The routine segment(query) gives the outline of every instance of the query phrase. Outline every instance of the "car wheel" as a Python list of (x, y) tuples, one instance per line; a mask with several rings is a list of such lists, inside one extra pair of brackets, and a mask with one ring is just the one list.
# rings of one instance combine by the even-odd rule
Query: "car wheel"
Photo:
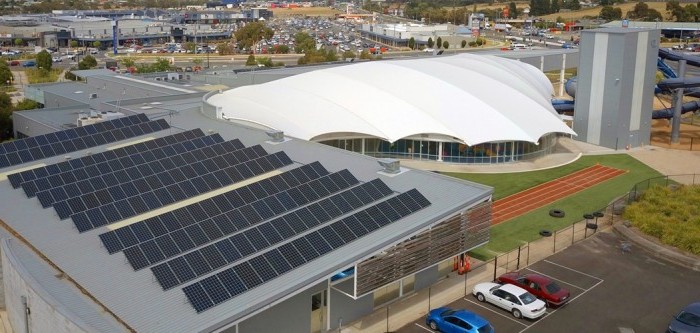
[(432, 321), (429, 322), (429, 327), (433, 330), (438, 330), (438, 328), (436, 322)]
[(476, 296), (478, 301), (483, 302), (485, 301), (485, 298), (483, 294), (479, 293)]
[(521, 318), (522, 316), (521, 312), (517, 309), (513, 309), (512, 312), (513, 316), (516, 318)]

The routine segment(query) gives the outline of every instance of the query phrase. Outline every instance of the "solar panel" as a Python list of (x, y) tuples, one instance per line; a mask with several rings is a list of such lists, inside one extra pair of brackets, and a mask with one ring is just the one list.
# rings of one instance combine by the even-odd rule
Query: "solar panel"
[[(124, 192), (129, 198), (128, 204), (132, 206), (137, 213), (142, 213), (146, 211), (164, 205), (152, 194), (144, 194), (157, 190), (157, 188), (151, 188), (147, 182), (142, 178), (135, 178), (139, 176), (135, 166), (129, 169), (129, 172), (125, 172), (117, 178), (123, 178), (124, 183), (114, 186), (106, 188), (107, 192), (118, 189)], [(209, 188), (204, 188), (198, 189), (193, 186), (191, 181), (201, 180), (202, 175), (197, 175), (189, 180), (181, 183), (180, 186), (184, 188), (185, 194), (189, 197), (197, 195), (209, 191)], [(88, 179), (78, 183), (80, 192), (82, 195), (101, 189), (95, 189), (92, 183)], [(87, 206), (83, 209), (73, 210), (71, 214), (76, 214), (89, 209), (93, 209), (99, 206)], [(62, 201), (58, 201), (53, 204), (57, 204)], [(269, 158), (266, 156), (260, 158)], [(153, 163), (161, 162), (160, 160)], [(171, 184), (162, 184), (165, 185), (173, 185)], [(165, 170), (163, 173), (169, 172)]]
[[(143, 155), (150, 153), (152, 151), (145, 151), (143, 152), (136, 152), (131, 155), (115, 159), (110, 159), (103, 162), (93, 164), (87, 167), (69, 170), (59, 174), (24, 182), (26, 183), (20, 184), (29, 198), (43, 191), (69, 184), (79, 182), (93, 184), (97, 181), (102, 187), (95, 186), (93, 189), (80, 187), (82, 193), (88, 193), (109, 186), (113, 186), (121, 182), (138, 179), (152, 175), (151, 170), (151, 166), (159, 165), (158, 160), (148, 161), (142, 159)], [(208, 145), (200, 136), (189, 141), (184, 142), (192, 142), (195, 147), (202, 148)], [(77, 177), (82, 172), (87, 173), (85, 169), (94, 170), (86, 177)], [(68, 199), (66, 198), (54, 198), (54, 202)], [(49, 179), (49, 184), (40, 182), (45, 178)], [(173, 145), (181, 145), (183, 142), (178, 142)], [(162, 150), (162, 147), (158, 147), (157, 150)], [(158, 180), (152, 178), (152, 182)]]
[[(200, 268), (195, 277), (205, 274), (220, 267), (221, 261), (217, 261), (217, 267), (209, 265), (210, 269), (206, 270), (206, 262), (204, 258), (215, 249), (225, 249), (217, 252), (222, 253), (222, 259), (226, 260), (227, 264), (231, 264), (243, 257), (262, 252), (270, 247), (274, 247), (288, 239), (304, 233), (320, 224), (324, 224), (339, 216), (332, 216), (326, 213), (320, 208), (325, 204), (330, 204), (333, 197), (329, 197), (319, 202), (311, 205), (319, 208), (313, 209), (304, 208), (289, 213), (271, 221), (263, 223), (256, 227), (252, 227), (187, 254), (187, 261), (192, 267), (196, 266)], [(341, 241), (340, 236), (326, 241), (319, 232), (312, 232), (308, 238), (297, 238), (289, 244), (294, 248), (294, 253), (299, 253), (302, 259), (291, 257), (285, 259), (290, 263), (299, 264), (312, 260), (322, 253), (334, 248), (331, 244), (344, 244), (369, 232), (360, 226), (361, 232), (353, 233), (347, 225), (340, 223), (338, 227), (346, 240)], [(372, 181), (361, 185), (367, 187), (377, 187)], [(323, 177), (300, 186), (309, 186), (313, 181), (320, 182)], [(231, 256), (225, 252), (234, 252), (230, 247), (235, 247), (235, 252)], [(345, 193), (341, 192), (335, 195), (340, 197)], [(207, 240), (202, 238), (201, 246)], [(260, 277), (267, 277), (267, 272)], [(192, 255), (199, 252), (201, 256)], [(291, 249), (284, 252), (289, 254)], [(184, 252), (191, 249), (182, 249)], [(305, 212), (300, 214), (300, 210)]]
[[(67, 161), (60, 162), (56, 164), (40, 168), (33, 169), (13, 174), (8, 176), (13, 187), (17, 188), (23, 183), (39, 178), (43, 178), (50, 174), (57, 174), (68, 170), (82, 168), (89, 170), (88, 175), (92, 175), (99, 174), (99, 170), (94, 168), (94, 164), (104, 161), (106, 156), (110, 159), (115, 158), (117, 154), (132, 148), (140, 152), (145, 150), (152, 149), (173, 144), (180, 141), (189, 140), (205, 135), (199, 128), (194, 130), (186, 131), (144, 142), (103, 152), (85, 156)], [(219, 137), (220, 141), (224, 140)], [(85, 178), (84, 176), (77, 178)]]
[[(18, 140), (3, 144), (9, 146), (5, 147), (4, 158), (0, 159), (0, 168), (24, 163), (44, 158), (93, 147), (98, 145), (96, 138), (112, 138), (113, 133), (125, 133), (121, 136), (128, 138), (145, 134), (165, 129), (169, 127), (167, 121), (161, 120), (132, 124), (132, 122), (123, 122), (119, 118), (108, 122), (117, 124), (111, 129), (107, 129), (103, 131), (98, 131), (89, 125), (68, 130), (57, 132), (53, 135), (60, 139), (54, 142), (48, 141), (45, 146), (37, 147), (35, 146), (29, 147), (26, 140), (31, 138)], [(143, 120), (143, 117), (133, 116), (138, 118)], [(107, 142), (112, 142), (117, 140), (107, 140)], [(51, 149), (41, 149), (48, 146)], [(89, 131), (84, 128), (92, 129)]]

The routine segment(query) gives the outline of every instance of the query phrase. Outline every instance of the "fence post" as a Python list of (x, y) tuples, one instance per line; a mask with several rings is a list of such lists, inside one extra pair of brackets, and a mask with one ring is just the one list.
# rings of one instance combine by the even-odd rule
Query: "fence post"
[(389, 327), (389, 306), (387, 306), (386, 309), (386, 332), (390, 332)]
[(518, 247), (518, 252), (517, 259), (516, 270), (519, 270), (520, 266), (521, 249), (521, 247), (522, 245)]
[(529, 256), (530, 250), (529, 252), (530, 246), (530, 242), (528, 242), (527, 245), (527, 253), (526, 262), (526, 266), (529, 265)]
[(494, 264), (493, 281), (497, 280), (496, 279), (497, 271), (497, 265), (498, 257), (497, 255), (494, 259)]
[(466, 298), (467, 294), (467, 279), (468, 271), (469, 270), (465, 271), (464, 276), (464, 295)]

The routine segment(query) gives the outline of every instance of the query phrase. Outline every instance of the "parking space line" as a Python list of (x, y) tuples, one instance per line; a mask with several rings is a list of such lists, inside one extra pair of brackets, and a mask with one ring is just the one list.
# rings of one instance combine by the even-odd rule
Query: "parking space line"
[(502, 313), (489, 308), (485, 306), (478, 302), (475, 302), (466, 298), (463, 299), (468, 302), (469, 302), (485, 309), (496, 314), (505, 318), (512, 321), (522, 325), (526, 327), (530, 327), (527, 325), (517, 320), (505, 315)]
[[(600, 284), (604, 282), (604, 280), (600, 279), (599, 280), (601, 280), (598, 282), (590, 288), (585, 290), (580, 294), (570, 299), (567, 303), (571, 303), (572, 302), (579, 297), (598, 286)], [(553, 314), (561, 308), (557, 308), (550, 313), (548, 313), (537, 321), (532, 324), (519, 332), (520, 333), (521, 333), (527, 330), (541, 321), (545, 318)]]
[(415, 323), (415, 325), (422, 329), (427, 331), (429, 332), (433, 332), (432, 330), (421, 325), (417, 323)]
[(600, 281), (604, 281), (603, 280), (599, 278), (583, 272), (567, 267), (557, 263), (555, 263), (545, 259), (545, 260), (542, 261), (558, 266), (569, 270), (583, 275)]
[(528, 270), (538, 274), (541, 275), (548, 277), (561, 283), (569, 285), (582, 290), (586, 290), (586, 288), (580, 287), (571, 283), (569, 283), (565, 281), (546, 274), (540, 272), (529, 268), (525, 268)]

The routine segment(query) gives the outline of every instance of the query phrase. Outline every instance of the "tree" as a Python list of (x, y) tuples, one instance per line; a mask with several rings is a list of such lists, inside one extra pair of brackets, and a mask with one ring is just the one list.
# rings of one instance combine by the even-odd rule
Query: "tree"
[[(633, 10), (627, 13), (628, 18), (641, 20), (646, 21), (654, 21), (657, 19), (661, 20), (662, 18), (660, 13), (654, 9), (650, 9), (648, 5), (642, 2), (638, 2), (635, 6)], [(686, 16), (684, 11), (683, 17)]]
[(4, 60), (0, 60), (0, 84), (11, 84), (14, 78), (12, 73), (6, 62)]
[(14, 111), (27, 110), (31, 110), (39, 108), (39, 103), (33, 100), (24, 98), (24, 99), (20, 101), (15, 105), (13, 109)]
[(186, 42), (181, 46), (189, 53), (194, 53), (196, 48), (196, 44), (193, 42)]
[(449, 49), (449, 45), (450, 45), (448, 41), (444, 41), (443, 43), (443, 47), (445, 50)]
[(552, 0), (551, 2), (550, 9), (552, 13), (558, 13), (560, 10), (560, 4), (559, 0)]
[(94, 41), (92, 44), (94, 48), (99, 49), (100, 49), (101, 45), (101, 42), (99, 41)]
[(414, 48), (415, 50), (416, 41), (415, 43), (415, 38), (413, 37), (411, 37), (408, 42), (408, 47), (413, 50)]
[(123, 66), (127, 68), (132, 67), (135, 65), (135, 61), (131, 58), (123, 58), (120, 60)]
[(79, 62), (78, 66), (80, 70), (90, 69), (97, 66), (97, 62), (95, 58), (91, 55), (87, 55)]
[(436, 42), (436, 46), (438, 49), (442, 47), (442, 38), (440, 37), (438, 37)]
[(343, 52), (342, 57), (344, 59), (352, 59), (356, 57), (355, 53), (349, 50)]
[(432, 48), (434, 46), (434, 42), (432, 38), (430, 36), (427, 42), (427, 44), (428, 48)]
[(299, 54), (303, 53), (305, 54), (311, 51), (316, 51), (316, 45), (315, 41), (308, 33), (304, 32), (300, 32), (295, 34), (295, 43), (296, 41), (295, 49), (295, 53)]
[(603, 6), (599, 14), (599, 17), (604, 20), (609, 21), (618, 20), (622, 18), (622, 12), (621, 8), (612, 8), (614, 7), (607, 5), (609, 6)]
[(199, 58), (194, 58), (192, 61), (194, 65), (199, 66), (203, 63), (203, 59)]
[(165, 72), (171, 69), (171, 65), (168, 59), (158, 57), (152, 65), (153, 72)]
[(15, 46), (19, 46), (18, 47), (23, 45), (23, 40), (20, 38), (16, 38), (14, 41)]
[(4, 92), (0, 92), (0, 141), (3, 141), (12, 137), (13, 136), (12, 117), (12, 104), (10, 96)]
[(280, 44), (275, 47), (275, 50), (277, 54), (288, 54), (290, 51), (290, 49), (288, 45)]
[(75, 48), (79, 45), (78, 41), (74, 40), (71, 40), (70, 42), (70, 46), (73, 48)]
[(43, 50), (37, 54), (36, 59), (37, 66), (42, 69), (45, 69), (46, 71), (50, 71), (52, 67), (52, 58), (50, 54), (49, 54), (47, 50)]
[(247, 59), (245, 65), (248, 66), (255, 66), (257, 63), (254, 55), (252, 54), (250, 54)]
[(217, 43), (216, 50), (219, 55), (227, 55), (234, 54), (233, 44), (226, 42)]
[(464, 48), (465, 48), (467, 44), (466, 40), (462, 40), (461, 43), (461, 47)]
[(517, 8), (515, 2), (510, 2), (509, 5), (509, 18), (515, 19), (516, 17), (517, 19), (517, 13), (518, 15)]
[(270, 28), (265, 26), (263, 22), (257, 21), (259, 22), (252, 22), (247, 24), (243, 27), (239, 29), (234, 33), (237, 40), (240, 48), (254, 48), (260, 40), (265, 39), (270, 39), (274, 35), (274, 31)]

